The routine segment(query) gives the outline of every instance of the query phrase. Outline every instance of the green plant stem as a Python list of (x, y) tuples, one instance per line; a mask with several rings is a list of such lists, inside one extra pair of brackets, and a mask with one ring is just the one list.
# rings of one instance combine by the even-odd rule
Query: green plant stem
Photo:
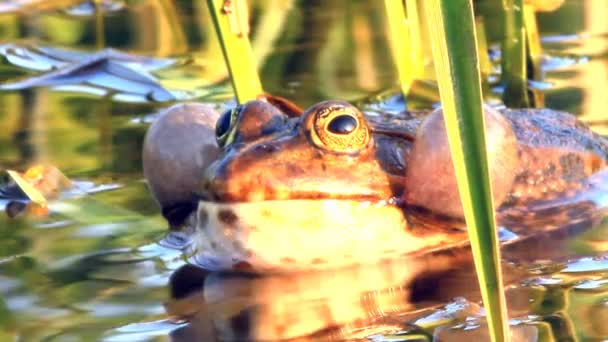
[(395, 62), (399, 75), (400, 84), (403, 95), (407, 97), (411, 89), (414, 80), (422, 77), (424, 72), (424, 67), (422, 63), (418, 30), (419, 26), (416, 0), (407, 0), (408, 14), (406, 18), (406, 9), (402, 0), (384, 0), (389, 31), (389, 40), (393, 51)]
[(499, 243), (496, 228), (487, 161), (480, 77), (475, 30), (475, 25), (471, 0), (427, 0), (426, 5), (434, 61), (443, 107), (449, 142), (466, 220), (477, 273), (487, 316), (490, 335), (493, 341), (509, 341), (509, 333), (501, 271)]
[(492, 65), (490, 60), (488, 51), (489, 51), (487, 40), (487, 37), (485, 29), (485, 23), (483, 17), (477, 17), (475, 20), (477, 41), (478, 43), (478, 54), (480, 67), (480, 71), (484, 78), (492, 73)]
[(95, 39), (96, 49), (100, 50), (104, 48), (105, 44), (105, 36), (104, 19), (103, 8), (102, 10), (101, 0), (94, 0), (95, 16), (95, 32), (96, 30)]
[(405, 8), (401, 0), (384, 0), (389, 31), (389, 42), (393, 52), (395, 64), (396, 64), (402, 93), (404, 97), (407, 97), (411, 86), (414, 80), (411, 68), (411, 60), (408, 55), (408, 51), (411, 44), (410, 39), (407, 22), (405, 15)]
[[(531, 74), (526, 74), (527, 78), (535, 80), (542, 80), (543, 76), (541, 67), (542, 51), (538, 29), (535, 10), (534, 6), (530, 4), (524, 4), (523, 14), (524, 18), (524, 23), (526, 35), (526, 43), (527, 61), (532, 65)], [(544, 106), (544, 93), (537, 90), (532, 90), (528, 93), (530, 105), (539, 108)]]
[(410, 54), (414, 65), (414, 71), (417, 78), (424, 78), (424, 62), (422, 42), (422, 35), (421, 30), (423, 30), (423, 24), (420, 18), (420, 7), (418, 2), (419, 0), (405, 0), (406, 10), (406, 14), (410, 36), (411, 48)]
[[(256, 98), (263, 93), (262, 87), (257, 72), (257, 67), (248, 37), (248, 18), (245, 0), (233, 0), (229, 1), (221, 0), (207, 0), (208, 4), (217, 34), (219, 38), (226, 63), (230, 74), (233, 87), (238, 103), (243, 103)], [(227, 10), (226, 5), (232, 3), (231, 8)]]
[(523, 17), (525, 29), (528, 54), (533, 65), (531, 78), (538, 80), (541, 80), (541, 70), (540, 65), (542, 54), (542, 48), (540, 44), (540, 39), (534, 6), (530, 4), (524, 4)]
[(503, 100), (508, 107), (529, 107), (530, 103), (527, 91), (526, 45), (526, 33), (524, 23), (523, 5), (524, 0), (502, 0), (504, 15), (504, 35), (502, 45), (502, 80), (504, 84)]

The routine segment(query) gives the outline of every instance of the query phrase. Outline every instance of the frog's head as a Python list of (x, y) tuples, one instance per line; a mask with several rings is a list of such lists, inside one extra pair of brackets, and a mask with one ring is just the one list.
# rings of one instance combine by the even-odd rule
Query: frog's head
[(398, 149), (388, 142), (389, 138), (374, 136), (372, 127), (365, 117), (356, 107), (341, 101), (327, 101), (314, 105), (296, 117), (290, 117), (268, 103), (252, 101), (221, 115), (216, 127), (216, 135), (221, 151), (218, 159), (205, 170), (200, 194), (202, 199), (198, 208), (198, 249), (207, 253), (207, 266), (225, 268), (229, 264), (252, 265), (257, 269), (272, 268), (325, 268), (379, 259), (396, 251), (407, 252), (409, 247), (418, 248), (422, 237), (409, 237), (403, 233), (406, 225), (402, 210), (391, 202), (403, 190), (404, 165), (393, 160), (404, 160), (405, 148)]
[(373, 201), (388, 200), (394, 195), (390, 177), (379, 162), (378, 153), (372, 134), (372, 130), (362, 113), (352, 105), (339, 101), (327, 101), (314, 105), (298, 117), (290, 118), (270, 104), (259, 101), (252, 101), (223, 114), (218, 121), (216, 128), (217, 141), (222, 150), (220, 156), (205, 172), (202, 194), (204, 199), (221, 203), (236, 202), (259, 202), (264, 201), (345, 199), (361, 201)]

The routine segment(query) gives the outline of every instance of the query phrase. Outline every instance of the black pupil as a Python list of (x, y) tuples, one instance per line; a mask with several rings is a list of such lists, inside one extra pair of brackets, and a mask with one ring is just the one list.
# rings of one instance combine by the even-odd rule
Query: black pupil
[(232, 114), (232, 110), (228, 110), (223, 113), (218, 120), (216, 124), (216, 128), (215, 132), (217, 137), (220, 137), (226, 133), (230, 128), (231, 118)]
[(333, 133), (338, 134), (348, 134), (352, 132), (356, 129), (357, 125), (357, 120), (353, 116), (347, 115), (339, 115), (331, 120), (328, 126), (328, 130)]

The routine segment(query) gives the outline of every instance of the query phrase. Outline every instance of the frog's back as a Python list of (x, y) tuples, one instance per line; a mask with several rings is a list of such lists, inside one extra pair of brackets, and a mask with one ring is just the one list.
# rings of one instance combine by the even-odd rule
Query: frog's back
[(608, 140), (593, 131), (586, 125), (577, 119), (571, 114), (550, 109), (507, 109), (501, 112), (511, 123), (515, 134), (519, 143), (525, 145), (538, 148), (556, 148), (578, 152), (592, 153), (605, 160), (608, 156)]
[(530, 202), (552, 200), (558, 197), (569, 197), (585, 189), (588, 178), (605, 167), (608, 154), (608, 140), (594, 132), (584, 124), (577, 120), (573, 115), (548, 109), (510, 109), (502, 112), (511, 123), (518, 142), (519, 165), (511, 192), (504, 205), (509, 206), (524, 205)]
[[(516, 143), (488, 149), (492, 153), (500, 153), (500, 158), (494, 160), (507, 166), (493, 176), (500, 177), (506, 196), (494, 200), (499, 204), (498, 213), (502, 223), (508, 222), (537, 227), (545, 222), (566, 223), (573, 220), (576, 212), (582, 215), (595, 205), (591, 203), (582, 209), (580, 200), (597, 197), (597, 179), (606, 179), (606, 171), (599, 172), (606, 168), (608, 157), (608, 139), (594, 132), (590, 128), (570, 114), (549, 109), (503, 109), (499, 116), (505, 117), (504, 124), (509, 124), (508, 130)], [(431, 158), (429, 169), (423, 172), (421, 177), (406, 177), (408, 181), (406, 203), (429, 210), (440, 215), (458, 217), (444, 209), (459, 200), (452, 195), (458, 193), (454, 190), (447, 190), (441, 180), (446, 178), (438, 164), (437, 160), (430, 157), (433, 151), (422, 147), (422, 157), (415, 159), (408, 155), (409, 168), (421, 168), (420, 164)], [(443, 145), (439, 142), (437, 127), (430, 129), (428, 125), (423, 128), (422, 119), (426, 116), (411, 112), (404, 112), (401, 117), (402, 122), (374, 123), (383, 132), (389, 124), (403, 132), (418, 132), (414, 144), (420, 142), (421, 130), (429, 134), (429, 146)], [(429, 178), (431, 184), (443, 184), (439, 190), (440, 195), (429, 195)], [(490, 138), (495, 138), (501, 130), (492, 130)], [(495, 126), (502, 127), (503, 122), (494, 119)], [(495, 187), (497, 183), (496, 177), (493, 183)], [(425, 184), (419, 185), (419, 181)]]

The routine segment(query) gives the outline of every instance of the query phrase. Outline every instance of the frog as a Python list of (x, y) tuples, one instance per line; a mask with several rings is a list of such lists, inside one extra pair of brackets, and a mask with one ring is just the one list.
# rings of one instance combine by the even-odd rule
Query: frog
[[(425, 111), (404, 111), (398, 115), (367, 114), (347, 102), (333, 100), (320, 102), (304, 110), (286, 100), (273, 98), (247, 102), (219, 115), (209, 108), (197, 108), (212, 121), (217, 118), (215, 128), (205, 123), (192, 137), (177, 130), (164, 139), (180, 139), (179, 146), (186, 151), (187, 141), (198, 141), (194, 154), (215, 139), (217, 150), (201, 165), (194, 156), (168, 161), (154, 157), (154, 147), (166, 144), (148, 133), (144, 145), (144, 170), (166, 218), (176, 226), (186, 226), (192, 239), (189, 252), (198, 264), (212, 270), (234, 270), (257, 273), (330, 269), (436, 252), (469, 244), (452, 164), (441, 109)], [(597, 219), (597, 205), (591, 195), (605, 190), (608, 141), (570, 114), (549, 109), (493, 109), (485, 106), (484, 113), (492, 194), (498, 226), (508, 226), (512, 234), (523, 237), (539, 232)], [(172, 175), (160, 177), (154, 175), (156, 169), (173, 169)], [(163, 114), (168, 118), (175, 112), (193, 114), (182, 107)], [(179, 183), (177, 194), (170, 194), (174, 183)], [(150, 131), (163, 131), (161, 123)]]

